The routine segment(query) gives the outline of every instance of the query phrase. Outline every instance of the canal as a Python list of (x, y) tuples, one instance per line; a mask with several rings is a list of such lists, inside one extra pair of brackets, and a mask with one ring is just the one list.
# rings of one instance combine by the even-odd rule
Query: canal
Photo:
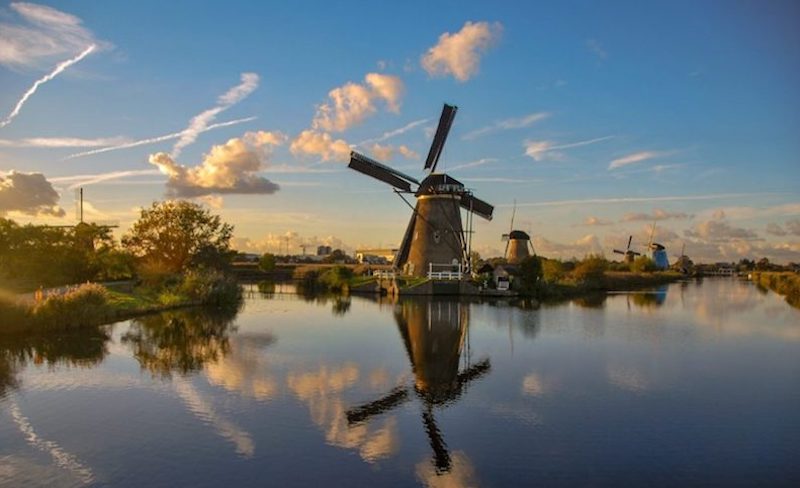
[(240, 312), (172, 311), (77, 333), (18, 338), (0, 337), (0, 486), (561, 486), (797, 485), (800, 480), (800, 315), (780, 297), (738, 280), (721, 278), (674, 284), (648, 292), (618, 293), (535, 308), (501, 301), (403, 300), (396, 303), (361, 297), (304, 297), (279, 286), (250, 289)]

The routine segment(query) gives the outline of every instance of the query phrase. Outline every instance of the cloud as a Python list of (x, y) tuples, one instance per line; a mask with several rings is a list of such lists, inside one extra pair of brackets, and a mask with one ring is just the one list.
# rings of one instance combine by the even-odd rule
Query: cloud
[[(517, 203), (517, 207), (545, 207), (568, 206), (595, 204), (621, 204), (651, 202), (678, 201), (694, 201), (711, 200), (734, 199), (748, 197), (774, 195), (776, 193), (762, 192), (754, 192), (752, 193), (730, 193), (698, 195), (659, 196), (647, 197), (624, 197), (594, 198), (567, 200), (558, 200), (537, 202)], [(511, 204), (500, 204), (495, 207), (511, 207)]]
[(789, 233), (796, 236), (800, 236), (800, 219), (793, 219), (786, 222), (786, 228)]
[(491, 24), (485, 21), (475, 23), (467, 21), (459, 32), (452, 34), (446, 32), (441, 35), (437, 44), (430, 48), (421, 58), (421, 65), (430, 76), (440, 76), (451, 75), (461, 82), (465, 82), (478, 72), (481, 55), (498, 40), (502, 32), (502, 24), (496, 22)]
[(586, 41), (586, 47), (594, 54), (600, 59), (603, 60), (607, 59), (608, 55), (607, 51), (603, 47), (596, 39), (590, 39)]
[(70, 183), (69, 189), (74, 189), (80, 187), (136, 176), (155, 175), (162, 174), (158, 169), (148, 169), (146, 170), (136, 170), (116, 171), (103, 173), (75, 175), (49, 178), (51, 183)]
[(685, 235), (689, 237), (697, 238), (712, 242), (733, 240), (755, 240), (760, 239), (755, 231), (745, 228), (735, 227), (723, 220), (709, 220), (698, 224), (693, 229), (685, 230)]
[(418, 159), (419, 155), (405, 145), (396, 146), (386, 145), (381, 145), (376, 143), (371, 146), (370, 150), (377, 160), (383, 160), (387, 161), (392, 159), (397, 153), (407, 159)]
[(329, 101), (318, 106), (312, 124), (312, 129), (333, 132), (342, 132), (353, 126), (357, 125), (376, 112), (375, 102), (382, 99), (390, 111), (398, 112), (404, 89), (403, 81), (395, 76), (376, 73), (368, 73), (365, 77), (365, 84), (349, 82), (342, 86), (335, 88), (328, 93)]
[(382, 135), (375, 138), (365, 140), (357, 144), (358, 146), (362, 146), (373, 143), (382, 142), (407, 132), (416, 127), (425, 123), (429, 121), (429, 119), (421, 119), (409, 123), (400, 128), (385, 132)]
[(39, 215), (61, 217), (65, 215), (64, 210), (58, 206), (59, 195), (42, 173), (21, 173), (12, 171), (4, 176), (0, 175), (0, 216), (10, 212), (18, 212), (35, 216)]
[(671, 212), (657, 208), (652, 211), (654, 212), (648, 214), (644, 213), (626, 213), (621, 220), (625, 222), (642, 221), (657, 221), (673, 219), (688, 219), (692, 216), (682, 212)]
[(584, 146), (612, 139), (615, 136), (606, 136), (602, 137), (565, 144), (557, 144), (552, 141), (534, 141), (528, 140), (524, 141), (525, 153), (536, 161), (551, 160), (563, 160), (566, 156), (562, 153), (557, 151), (571, 148)]
[[(306, 254), (314, 254), (316, 247), (322, 245), (329, 246), (333, 249), (341, 249), (350, 252), (356, 248), (344, 242), (338, 237), (330, 235), (322, 237), (314, 236), (304, 236), (295, 231), (288, 231), (281, 234), (269, 233), (258, 239), (254, 239), (243, 237), (234, 237), (233, 242), (233, 248), (239, 251), (261, 254), (268, 252), (282, 254), (287, 252), (287, 247), (290, 254), (298, 254), (302, 252), (302, 246), (306, 247)], [(296, 222), (307, 219), (307, 216), (299, 215), (293, 215), (289, 220)]]
[(652, 151), (642, 151), (612, 160), (608, 168), (610, 171), (618, 168), (652, 159), (662, 155), (661, 153)]
[(786, 236), (787, 232), (778, 224), (771, 222), (767, 224), (766, 229), (767, 234), (775, 236)]
[(42, 69), (47, 66), (52, 66), (57, 60), (75, 56), (94, 44), (99, 49), (110, 48), (109, 44), (96, 39), (92, 33), (82, 25), (82, 20), (73, 15), (42, 5), (18, 2), (10, 4), (10, 8), (20, 17), (22, 22), (0, 22), (0, 63), (13, 69), (24, 68)]
[(272, 148), (285, 142), (285, 136), (279, 133), (259, 131), (246, 133), (243, 137), (231, 139), (224, 144), (213, 146), (200, 165), (192, 168), (188, 168), (175, 162), (168, 154), (162, 152), (150, 155), (149, 162), (158, 167), (161, 172), (168, 176), (167, 187), (169, 196), (192, 198), (215, 194), (271, 194), (279, 189), (278, 185), (256, 174), (264, 167)]
[(84, 49), (80, 54), (58, 64), (51, 72), (39, 79), (26, 91), (6, 118), (0, 122), (0, 128), (7, 126), (19, 113), (26, 102), (37, 90), (43, 84), (51, 80), (61, 73), (69, 67), (80, 61), (93, 52), (97, 46), (93, 44)]
[(548, 118), (551, 114), (544, 112), (537, 112), (518, 118), (513, 118), (497, 121), (487, 126), (469, 132), (462, 137), (463, 140), (470, 140), (496, 131), (516, 129), (528, 127), (537, 122)]
[[(102, 148), (73, 154), (66, 157), (65, 160), (108, 152), (112, 151), (153, 144), (182, 137), (188, 129), (183, 131), (145, 139), (129, 142), (124, 142), (111, 146)], [(214, 129), (236, 125), (254, 120), (258, 117), (246, 117), (248, 118), (236, 119), (234, 120), (210, 125), (203, 129), (200, 133), (206, 132)]]
[(68, 137), (36, 137), (16, 140), (0, 139), (0, 147), (25, 148), (72, 148), (101, 147), (115, 145), (127, 144), (132, 141), (124, 137), (117, 137), (89, 139)]
[(232, 88), (218, 98), (216, 106), (201, 113), (192, 118), (188, 127), (181, 134), (179, 139), (175, 144), (170, 155), (174, 160), (179, 156), (183, 148), (189, 145), (195, 141), (199, 134), (205, 131), (218, 114), (224, 111), (245, 98), (257, 88), (259, 83), (259, 76), (254, 73), (242, 73), (240, 79), (242, 83)]
[(589, 254), (603, 254), (603, 249), (597, 236), (593, 234), (589, 234), (571, 243), (564, 244), (551, 241), (541, 236), (535, 236), (533, 239), (533, 245), (537, 254), (551, 258), (556, 258), (567, 259), (575, 257), (580, 258)]
[(607, 220), (592, 216), (589, 216), (584, 220), (583, 225), (590, 226), (603, 226), (612, 225), (612, 222)]
[(481, 166), (487, 164), (498, 162), (499, 160), (495, 158), (482, 158), (477, 160), (469, 162), (456, 165), (448, 168), (450, 171), (475, 167)]
[(329, 133), (305, 130), (292, 141), (290, 148), (291, 153), (298, 156), (307, 155), (320, 157), (323, 161), (332, 161), (347, 162), (350, 156), (351, 148), (344, 140), (340, 139), (333, 140)]

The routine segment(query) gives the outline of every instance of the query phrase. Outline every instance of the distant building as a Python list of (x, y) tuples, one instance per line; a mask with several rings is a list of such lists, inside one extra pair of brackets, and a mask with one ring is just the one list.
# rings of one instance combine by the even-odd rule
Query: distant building
[(322, 245), (317, 247), (317, 256), (326, 256), (331, 254), (332, 250), (331, 246), (326, 246)]
[(357, 261), (362, 264), (392, 264), (398, 249), (382, 248), (376, 249), (364, 249), (356, 250), (355, 255)]

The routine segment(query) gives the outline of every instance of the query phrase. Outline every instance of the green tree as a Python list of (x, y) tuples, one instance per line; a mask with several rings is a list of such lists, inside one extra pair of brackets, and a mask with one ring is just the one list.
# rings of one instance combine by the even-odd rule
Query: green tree
[(521, 261), (518, 266), (518, 275), (524, 291), (531, 293), (536, 289), (539, 281), (543, 275), (543, 271), (541, 259), (537, 256), (528, 256)]
[(566, 275), (561, 260), (551, 259), (542, 259), (542, 263), (543, 279), (549, 283), (556, 283), (562, 279)]
[(274, 255), (270, 253), (266, 253), (261, 256), (259, 263), (259, 267), (262, 271), (266, 272), (270, 272), (274, 271), (277, 263), (276, 259)]
[(585, 286), (595, 287), (602, 283), (605, 271), (608, 267), (608, 263), (604, 257), (597, 255), (588, 255), (584, 260), (578, 263), (572, 272), (572, 276), (575, 281)]
[(655, 263), (649, 256), (641, 255), (636, 258), (631, 265), (631, 271), (640, 273), (657, 271), (658, 269), (655, 264)]
[(158, 274), (173, 274), (192, 266), (220, 268), (227, 264), (231, 256), (230, 242), (234, 228), (200, 205), (186, 201), (154, 202), (150, 208), (142, 210), (139, 219), (122, 239), (123, 247), (139, 259), (140, 271)]

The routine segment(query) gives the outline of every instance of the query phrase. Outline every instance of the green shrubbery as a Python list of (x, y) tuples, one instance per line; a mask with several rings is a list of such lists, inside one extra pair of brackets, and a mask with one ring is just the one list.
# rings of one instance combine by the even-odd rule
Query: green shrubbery
[(655, 263), (649, 256), (641, 255), (636, 258), (631, 264), (630, 269), (631, 271), (640, 273), (647, 272), (652, 272), (659, 271)]
[(754, 272), (752, 278), (755, 283), (762, 287), (770, 289), (778, 294), (783, 295), (788, 303), (796, 307), (800, 307), (800, 275), (789, 272)]
[(590, 288), (602, 285), (604, 274), (608, 266), (607, 260), (603, 257), (599, 255), (588, 255), (584, 260), (577, 264), (571, 274), (573, 280), (578, 284)]

